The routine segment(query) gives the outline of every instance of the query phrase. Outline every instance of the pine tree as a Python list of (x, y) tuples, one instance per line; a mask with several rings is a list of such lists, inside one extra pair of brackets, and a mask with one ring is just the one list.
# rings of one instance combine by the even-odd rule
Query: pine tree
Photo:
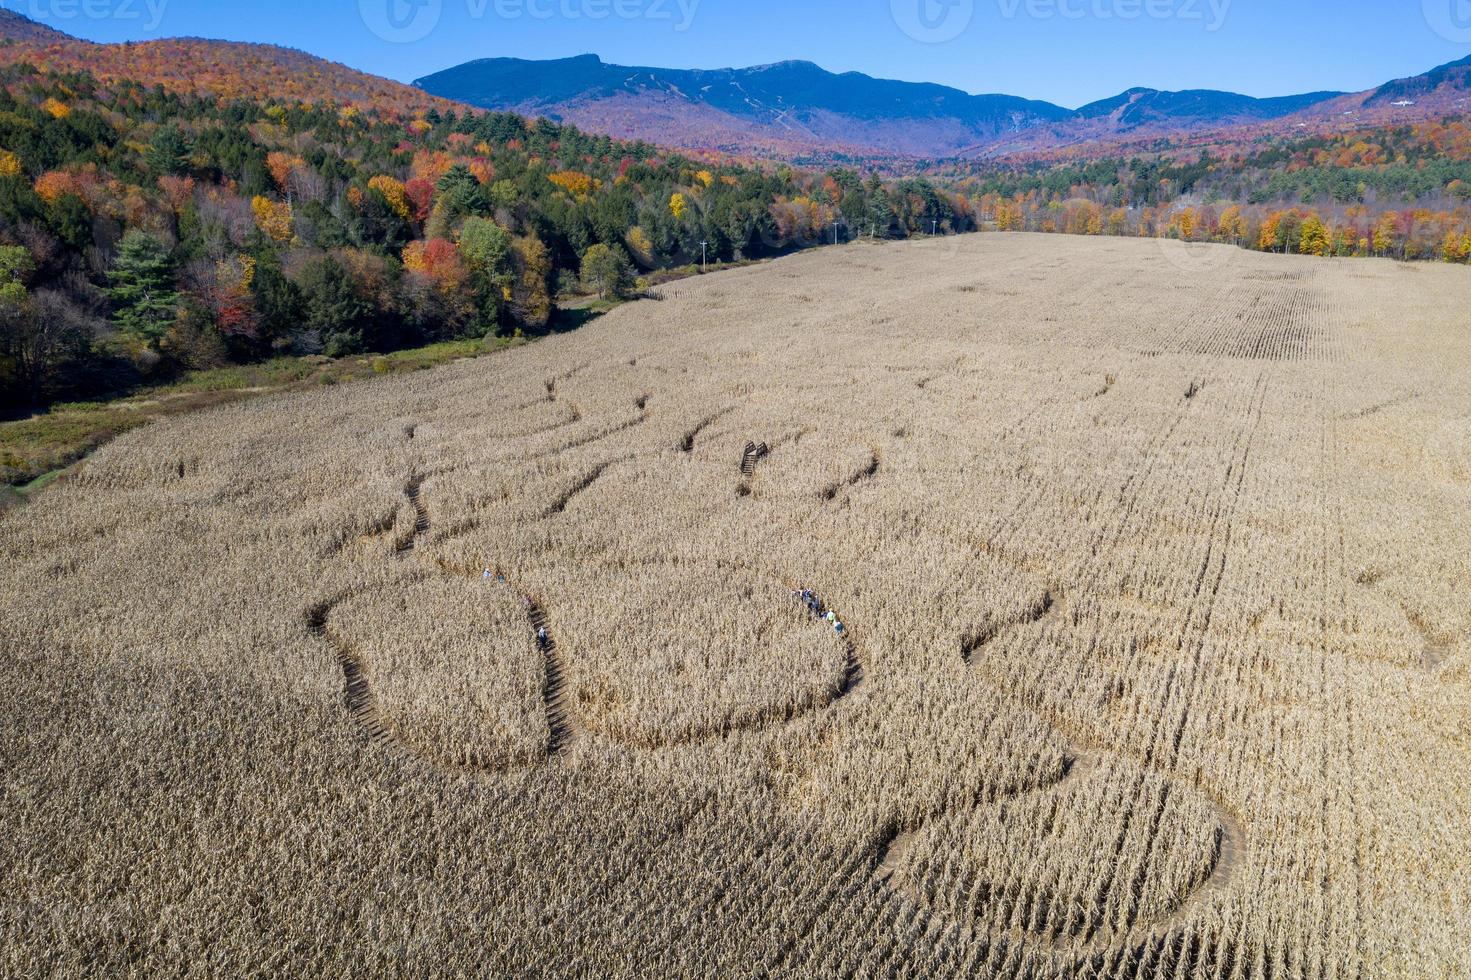
[(126, 233), (120, 243), (109, 275), (110, 287), (107, 292), (114, 306), (114, 320), (123, 330), (144, 337), (154, 346), (176, 319), (179, 297), (174, 288), (174, 273), (172, 257), (165, 245), (143, 231), (135, 229)]
[(325, 256), (308, 265), (301, 276), (300, 289), (307, 327), (318, 335), (323, 352), (332, 358), (360, 352), (364, 349), (364, 332), (373, 310), (358, 294), (348, 270), (330, 256)]
[(150, 171), (159, 176), (187, 174), (190, 168), (191, 148), (188, 141), (178, 128), (172, 125), (166, 125), (157, 131), (151, 139), (146, 152), (146, 162)]

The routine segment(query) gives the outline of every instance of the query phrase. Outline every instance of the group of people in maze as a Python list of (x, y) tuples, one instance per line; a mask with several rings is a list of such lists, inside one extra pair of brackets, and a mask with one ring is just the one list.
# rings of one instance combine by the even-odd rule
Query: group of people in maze
[(825, 622), (834, 628), (835, 632), (841, 635), (845, 632), (845, 627), (834, 611), (827, 609), (820, 598), (810, 590), (793, 590), (793, 598), (805, 605), (811, 614), (816, 618)]

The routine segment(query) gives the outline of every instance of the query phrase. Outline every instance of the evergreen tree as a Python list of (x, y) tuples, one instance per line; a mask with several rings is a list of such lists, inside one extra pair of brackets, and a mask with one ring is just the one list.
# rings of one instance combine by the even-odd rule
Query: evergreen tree
[(373, 311), (367, 302), (358, 295), (349, 272), (332, 257), (324, 257), (308, 265), (301, 277), (300, 288), (307, 327), (320, 337), (323, 353), (335, 357), (362, 351), (364, 330)]
[(176, 318), (179, 297), (174, 287), (174, 271), (173, 260), (167, 247), (147, 233), (134, 228), (125, 235), (119, 244), (109, 275), (110, 288), (106, 291), (114, 306), (114, 320), (122, 330), (144, 337), (154, 347)]
[(85, 202), (75, 194), (69, 193), (62, 195), (46, 209), (46, 220), (48, 225), (60, 240), (74, 250), (80, 251), (93, 244), (92, 225), (92, 215)]
[(159, 129), (150, 140), (145, 156), (145, 161), (150, 171), (158, 176), (187, 174), (190, 169), (192, 151), (188, 141), (180, 130), (171, 124)]
[(283, 274), (278, 262), (273, 259), (258, 262), (251, 286), (258, 318), (261, 341), (273, 347), (284, 346), (293, 332), (299, 328), (304, 317), (300, 290)]

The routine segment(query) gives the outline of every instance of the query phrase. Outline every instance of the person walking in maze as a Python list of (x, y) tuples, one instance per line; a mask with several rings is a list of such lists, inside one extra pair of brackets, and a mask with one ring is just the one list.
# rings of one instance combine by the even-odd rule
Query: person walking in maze
[(549, 634), (546, 626), (542, 626), (537, 629), (536, 637), (539, 647), (544, 650), (547, 648), (549, 641)]

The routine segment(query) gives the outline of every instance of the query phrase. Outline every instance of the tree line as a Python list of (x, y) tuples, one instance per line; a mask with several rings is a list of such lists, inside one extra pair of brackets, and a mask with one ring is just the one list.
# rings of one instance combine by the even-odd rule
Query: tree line
[(0, 69), (0, 409), (13, 412), (118, 391), (184, 370), (290, 355), (382, 352), (444, 339), (501, 335), (546, 327), (559, 294), (628, 295), (643, 273), (699, 261), (739, 261), (863, 235), (894, 237), (977, 228), (970, 201), (923, 178), (886, 182), (845, 168), (824, 173), (698, 159), (512, 114), (430, 109), (414, 114), (357, 106), (190, 95), (122, 80), (103, 82), (84, 72), (47, 72), (22, 62)]
[(1342, 133), (1259, 137), (1244, 146), (1221, 145), (1201, 150), (1170, 149), (1149, 155), (1062, 162), (952, 164), (932, 169), (931, 174), (968, 194), (977, 224), (998, 229), (1090, 235), (1124, 235), (1222, 242), (1256, 250), (1324, 256), (1373, 256), (1412, 260), (1471, 261), (1471, 122), (1460, 116), (1420, 124), (1359, 129)]

